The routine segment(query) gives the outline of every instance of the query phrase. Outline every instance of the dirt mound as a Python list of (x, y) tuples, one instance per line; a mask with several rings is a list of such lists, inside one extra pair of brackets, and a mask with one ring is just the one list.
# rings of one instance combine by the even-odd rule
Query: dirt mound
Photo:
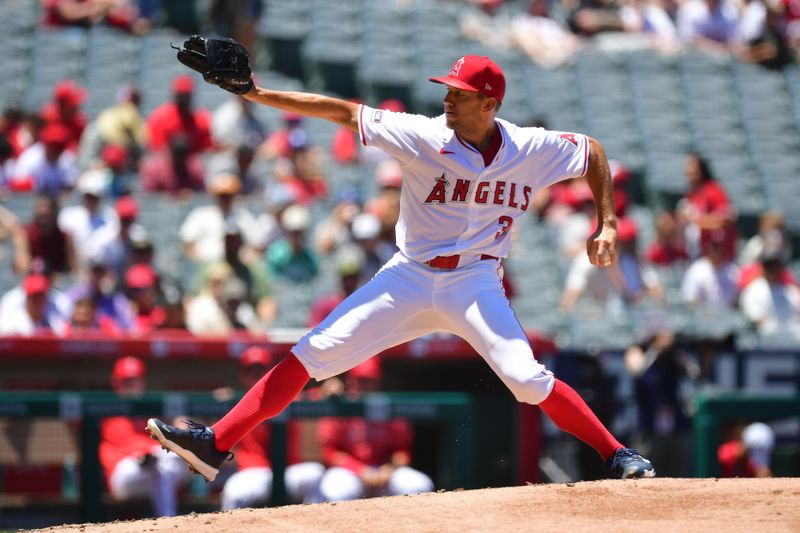
[(775, 479), (659, 479), (628, 481), (603, 481), (450, 492), (334, 503), (254, 509), (127, 522), (62, 526), (39, 530), (81, 533), (202, 532), (228, 533), (260, 531), (279, 532), (426, 532), (519, 531), (620, 532), (712, 531), (716, 533), (766, 531), (772, 533), (800, 531), (800, 479), (781, 478)]

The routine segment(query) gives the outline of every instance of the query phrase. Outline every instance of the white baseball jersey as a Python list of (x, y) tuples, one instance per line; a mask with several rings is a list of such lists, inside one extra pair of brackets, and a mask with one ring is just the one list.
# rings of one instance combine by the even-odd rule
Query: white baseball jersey
[(377, 146), (398, 159), (403, 166), (404, 178), (401, 194), (401, 208), (396, 230), (398, 248), (409, 258), (423, 262), (438, 256), (485, 254), (506, 258), (509, 250), (509, 231), (514, 221), (526, 211), (537, 191), (559, 181), (585, 175), (588, 166), (589, 144), (586, 136), (574, 133), (553, 132), (539, 128), (523, 128), (501, 119), (496, 119), (503, 141), (492, 163), (485, 167), (482, 154), (464, 141), (452, 130), (447, 128), (444, 115), (433, 118), (370, 108), (362, 105), (359, 110), (359, 133), (364, 146)]

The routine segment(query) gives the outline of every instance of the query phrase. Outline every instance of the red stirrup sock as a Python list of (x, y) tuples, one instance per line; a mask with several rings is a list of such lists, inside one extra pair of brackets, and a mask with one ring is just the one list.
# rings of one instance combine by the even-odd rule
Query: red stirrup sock
[(556, 378), (554, 387), (550, 394), (539, 406), (560, 429), (573, 435), (594, 448), (604, 460), (611, 458), (616, 450), (623, 447), (604, 426), (577, 392), (564, 382)]
[(218, 451), (228, 451), (244, 436), (260, 423), (278, 414), (285, 409), (303, 388), (309, 379), (309, 375), (303, 366), (293, 353), (287, 357), (265, 374), (222, 419), (212, 426), (215, 433), (215, 441)]

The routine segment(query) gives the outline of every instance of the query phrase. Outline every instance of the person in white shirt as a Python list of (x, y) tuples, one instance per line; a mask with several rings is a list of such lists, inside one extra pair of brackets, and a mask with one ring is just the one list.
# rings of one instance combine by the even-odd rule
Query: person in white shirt
[(682, 280), (681, 292), (684, 302), (694, 306), (706, 306), (722, 308), (731, 308), (735, 306), (738, 294), (737, 283), (739, 268), (732, 262), (725, 260), (725, 237), (721, 231), (715, 231), (712, 235), (705, 254), (693, 262), (687, 269)]
[(261, 249), (264, 238), (255, 218), (246, 208), (235, 203), (235, 198), (241, 188), (241, 182), (237, 176), (230, 174), (222, 174), (212, 178), (208, 191), (215, 196), (216, 204), (196, 207), (189, 213), (181, 226), (179, 232), (186, 256), (193, 261), (200, 263), (219, 261), (224, 257), (224, 241), (226, 222), (230, 219), (241, 229), (246, 245)]
[(32, 272), (25, 277), (20, 285), (6, 293), (0, 301), (0, 335), (18, 335), (27, 336), (50, 333), (59, 335), (64, 332), (71, 313), (71, 305), (65, 295), (51, 288), (49, 277), (41, 273)]
[(110, 181), (110, 173), (104, 169), (92, 169), (83, 173), (79, 178), (77, 189), (82, 193), (81, 204), (64, 207), (60, 212), (58, 218), (58, 227), (72, 238), (79, 266), (84, 267), (88, 265), (89, 256), (103, 256), (107, 248), (119, 232), (119, 220), (116, 212), (113, 207), (104, 204), (103, 199)]
[(738, 30), (738, 14), (735, 6), (727, 0), (689, 0), (682, 4), (677, 13), (677, 27), (679, 36), (684, 43), (711, 52), (727, 52), (734, 43)]
[(743, 290), (740, 300), (740, 306), (742, 311), (749, 320), (755, 324), (759, 333), (766, 334), (781, 332), (787, 332), (800, 336), (800, 290), (797, 286), (786, 282), (783, 278), (782, 273), (784, 266), (780, 252), (764, 255), (761, 260), (763, 275), (753, 281)]
[(436, 332), (454, 333), (469, 342), (520, 402), (538, 405), (556, 425), (592, 446), (617, 478), (655, 477), (654, 467), (635, 450), (625, 447), (608, 431), (574, 389), (557, 378), (536, 359), (525, 332), (515, 316), (503, 289), (501, 259), (509, 255), (512, 225), (524, 219), (536, 191), (568, 178), (586, 177), (597, 204), (598, 229), (587, 239), (586, 251), (592, 263), (608, 267), (616, 262), (617, 226), (610, 169), (601, 143), (583, 134), (521, 127), (496, 116), (505, 95), (506, 80), (502, 69), (488, 57), (467, 55), (457, 59), (447, 76), (428, 78), (443, 85), (443, 114), (434, 118), (379, 109), (321, 95), (252, 87), (244, 97), (263, 105), (325, 119), (358, 133), (362, 144), (377, 146), (400, 161), (404, 173), (396, 235), (397, 252), (370, 281), (350, 295), (292, 348), (291, 353), (251, 388), (234, 408), (212, 427), (196, 423), (184, 430), (150, 418), (147, 428), (153, 438), (182, 457), (196, 471), (210, 480), (216, 477), (229, 449), (260, 423), (280, 413), (313, 377), (319, 381), (345, 372), (390, 347)]
[(69, 131), (63, 126), (55, 124), (49, 124), (42, 129), (38, 141), (22, 152), (13, 168), (13, 175), (9, 181), (9, 186), (15, 190), (32, 190), (50, 195), (55, 195), (65, 190), (69, 190), (74, 187), (78, 172), (75, 155), (66, 148), (70, 135)]

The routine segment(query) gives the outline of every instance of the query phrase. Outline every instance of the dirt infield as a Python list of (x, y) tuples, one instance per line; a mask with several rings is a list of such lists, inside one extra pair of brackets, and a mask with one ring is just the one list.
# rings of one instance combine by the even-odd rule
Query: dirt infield
[(260, 531), (277, 532), (478, 532), (564, 531), (575, 532), (710, 532), (800, 532), (800, 478), (773, 479), (659, 479), (628, 481), (602, 481), (451, 492), (335, 503), (254, 509), (138, 521), (53, 527), (37, 531), (82, 533), (205, 532), (227, 533)]

